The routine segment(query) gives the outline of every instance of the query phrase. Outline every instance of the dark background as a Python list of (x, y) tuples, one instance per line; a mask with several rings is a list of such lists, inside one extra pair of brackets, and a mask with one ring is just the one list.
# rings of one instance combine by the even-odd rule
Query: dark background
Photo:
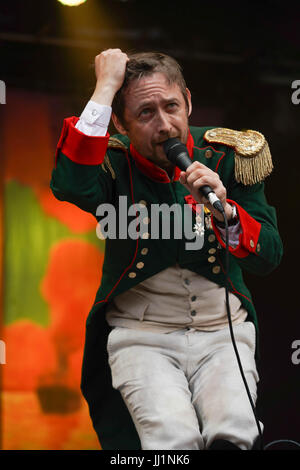
[[(174, 56), (180, 63), (192, 95), (194, 110), (190, 124), (222, 126), (239, 130), (245, 128), (259, 130), (269, 141), (275, 168), (273, 174), (266, 181), (266, 192), (269, 203), (277, 208), (279, 229), (284, 243), (284, 257), (280, 267), (267, 277), (258, 278), (245, 273), (245, 278), (254, 298), (260, 325), (260, 397), (258, 405), (261, 420), (265, 426), (265, 443), (279, 439), (300, 440), (299, 411), (299, 379), (300, 365), (294, 365), (291, 360), (293, 340), (300, 340), (299, 317), (299, 242), (298, 238), (299, 214), (299, 128), (300, 106), (292, 103), (292, 82), (300, 79), (300, 5), (282, 1), (256, 1), (224, 2), (196, 1), (88, 0), (86, 4), (75, 8), (64, 7), (55, 0), (25, 1), (11, 0), (0, 4), (0, 79), (6, 82), (8, 103), (10, 90), (22, 89), (47, 93), (62, 97), (72, 115), (79, 115), (92, 93), (95, 81), (93, 67), (94, 57), (104, 49), (118, 47), (125, 51), (157, 50)], [(57, 140), (61, 123), (61, 115), (57, 125)], [(2, 105), (0, 113), (6, 112)]]

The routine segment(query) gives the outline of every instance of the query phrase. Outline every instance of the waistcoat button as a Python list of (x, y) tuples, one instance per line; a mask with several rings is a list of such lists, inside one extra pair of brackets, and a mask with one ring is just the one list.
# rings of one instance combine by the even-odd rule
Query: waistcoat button
[(205, 156), (206, 158), (210, 158), (214, 155), (213, 154), (212, 150), (209, 149), (205, 151)]
[(212, 272), (215, 274), (219, 274), (221, 270), (220, 266), (215, 266), (212, 268)]

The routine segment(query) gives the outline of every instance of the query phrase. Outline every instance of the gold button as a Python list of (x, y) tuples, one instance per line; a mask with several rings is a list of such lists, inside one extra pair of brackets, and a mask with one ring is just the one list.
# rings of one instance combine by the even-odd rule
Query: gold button
[(250, 243), (251, 248), (254, 248), (255, 244), (253, 240), (251, 238)]
[(213, 154), (212, 150), (209, 149), (205, 151), (205, 156), (206, 158), (210, 158), (214, 155)]
[(139, 204), (142, 205), (146, 206), (147, 204), (145, 200), (141, 200), (140, 199)]
[(141, 251), (141, 253), (142, 255), (146, 255), (148, 252), (148, 248), (143, 248)]
[(210, 256), (208, 259), (208, 260), (210, 263), (214, 263), (216, 260), (217, 259), (213, 256)]
[(138, 262), (140, 263), (137, 263), (136, 267), (139, 269), (142, 269), (144, 267), (144, 263), (142, 262)]
[(220, 266), (215, 266), (212, 268), (212, 272), (215, 274), (219, 274), (221, 270)]
[(212, 254), (216, 253), (216, 249), (214, 248), (210, 248), (212, 249), (209, 249), (208, 253), (211, 254)]
[(210, 242), (214, 242), (216, 238), (214, 234), (210, 234), (208, 238), (209, 243)]
[(144, 225), (145, 224), (149, 224), (150, 220), (150, 218), (149, 217), (145, 217), (143, 220)]
[(257, 252), (260, 252), (261, 248), (260, 244), (258, 242), (256, 249)]
[(146, 232), (147, 233), (143, 233), (142, 235), (142, 239), (148, 239), (150, 235), (150, 234)]
[(136, 277), (136, 273), (135, 272), (131, 272), (127, 275), (131, 278), (135, 278)]

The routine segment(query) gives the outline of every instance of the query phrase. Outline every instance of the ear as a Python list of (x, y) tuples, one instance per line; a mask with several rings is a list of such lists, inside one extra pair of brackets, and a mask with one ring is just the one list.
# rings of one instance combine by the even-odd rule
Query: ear
[(123, 135), (127, 135), (127, 131), (126, 130), (119, 120), (115, 114), (116, 113), (112, 113), (112, 117), (113, 123), (118, 132)]
[(187, 96), (188, 102), (188, 116), (190, 116), (192, 112), (192, 108), (191, 93), (189, 89), (187, 87), (186, 89)]

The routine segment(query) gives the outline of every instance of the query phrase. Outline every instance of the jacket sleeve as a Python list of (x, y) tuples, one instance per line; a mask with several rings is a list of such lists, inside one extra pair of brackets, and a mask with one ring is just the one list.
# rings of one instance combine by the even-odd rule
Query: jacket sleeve
[[(264, 183), (257, 183), (251, 186), (245, 186), (235, 181), (228, 192), (229, 197), (228, 202), (235, 205), (237, 210), (241, 226), (241, 230), (239, 238), (239, 244), (234, 248), (229, 247), (230, 252), (235, 258), (242, 268), (256, 275), (265, 275), (269, 273), (277, 267), (281, 261), (283, 249), (281, 239), (278, 230), (276, 213), (274, 208), (267, 203), (264, 191)], [(212, 217), (212, 222), (214, 230), (220, 244), (225, 248), (225, 244), (218, 229)]]
[(57, 147), (55, 157), (55, 166), (53, 170), (50, 185), (52, 191), (55, 197), (62, 201), (67, 201), (74, 204), (83, 210), (91, 213), (95, 216), (98, 205), (104, 202), (108, 202), (112, 199), (113, 185), (113, 179), (110, 171), (106, 169), (103, 163), (107, 148), (109, 136), (108, 134), (104, 137), (96, 137), (85, 135), (75, 127), (78, 117), (72, 117), (64, 120), (62, 132)]

